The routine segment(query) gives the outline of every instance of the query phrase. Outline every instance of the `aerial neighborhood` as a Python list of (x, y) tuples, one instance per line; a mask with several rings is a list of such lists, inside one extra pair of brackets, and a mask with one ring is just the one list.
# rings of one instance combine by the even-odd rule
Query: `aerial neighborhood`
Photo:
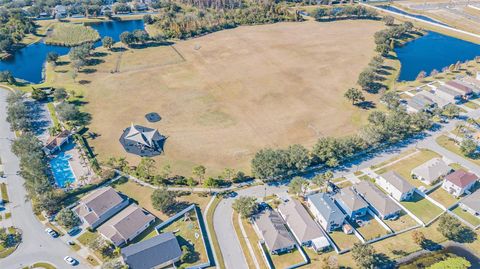
[(305, 268), (398, 269), (480, 268), (480, 2), (459, 0), (349, 1), (153, 0), (0, 0), (0, 269), (36, 268), (43, 269), (155, 269), (166, 268), (284, 269)]

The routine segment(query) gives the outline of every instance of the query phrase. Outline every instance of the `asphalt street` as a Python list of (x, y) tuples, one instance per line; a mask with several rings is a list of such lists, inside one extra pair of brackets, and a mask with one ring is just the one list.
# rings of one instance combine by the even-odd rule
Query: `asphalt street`
[[(6, 120), (6, 96), (10, 92), (0, 87), (0, 156), (4, 167), (7, 180), (8, 191), (10, 203), (7, 205), (11, 208), (13, 225), (22, 230), (23, 236), (23, 240), (16, 251), (12, 254), (4, 259), (0, 259), (0, 269), (16, 269), (24, 267), (40, 261), (44, 261), (52, 263), (58, 268), (67, 268), (71, 267), (64, 262), (63, 258), (68, 255), (78, 259), (79, 258), (74, 251), (72, 251), (68, 245), (59, 238), (54, 239), (44, 232), (45, 227), (37, 220), (33, 213), (31, 203), (26, 197), (26, 192), (23, 186), (24, 180), (16, 174), (19, 170), (19, 160), (10, 150), (11, 140), (15, 139)], [(83, 260), (75, 268), (90, 268)]]

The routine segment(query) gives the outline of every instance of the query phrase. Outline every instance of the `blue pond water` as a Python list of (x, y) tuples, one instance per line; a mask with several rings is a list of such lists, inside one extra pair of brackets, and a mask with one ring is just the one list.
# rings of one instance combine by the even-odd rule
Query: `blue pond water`
[(399, 79), (401, 81), (408, 81), (415, 80), (417, 76), (422, 70), (427, 72), (428, 75), (434, 68), (441, 72), (441, 69), (459, 61), (471, 60), (480, 55), (480, 45), (444, 35), (434, 32), (428, 32), (427, 34), (402, 46), (395, 49), (398, 57), (401, 63), (401, 69)]
[[(46, 57), (49, 52), (55, 52), (61, 55), (65, 55), (69, 52), (70, 48), (59, 46), (48, 45), (42, 42), (38, 42), (19, 50), (8, 60), (4, 61), (0, 61), (0, 70), (10, 70), (16, 78), (18, 78), (35, 83), (40, 83), (43, 79), (42, 72)], [(120, 34), (125, 31), (132, 31), (138, 29), (144, 29), (144, 24), (142, 20), (132, 20), (130, 21), (115, 21), (90, 24), (91, 27), (98, 31), (101, 37), (107, 36), (111, 36), (115, 41), (119, 41)], [(101, 41), (94, 43), (95, 47), (101, 46)]]
[(442, 25), (447, 26), (449, 25), (433, 19), (429, 17), (421, 15), (409, 13), (405, 11), (392, 6), (376, 6), (379, 8), (391, 11), (399, 14), (406, 15), (420, 19), (426, 21)]
[(60, 153), (50, 160), (50, 163), (51, 169), (53, 173), (56, 184), (61, 188), (62, 188), (66, 187), (68, 183), (73, 183), (76, 179), (74, 174), (69, 163), (69, 158), (70, 160), (71, 156), (62, 151)]

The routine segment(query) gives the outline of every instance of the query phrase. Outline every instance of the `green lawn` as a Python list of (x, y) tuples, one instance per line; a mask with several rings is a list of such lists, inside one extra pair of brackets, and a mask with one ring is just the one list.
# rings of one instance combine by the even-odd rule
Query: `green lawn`
[(347, 249), (353, 247), (354, 242), (355, 243), (360, 242), (360, 241), (353, 233), (351, 234), (346, 234), (342, 231), (341, 230), (337, 230), (330, 233), (329, 234), (337, 246), (340, 250)]
[(220, 202), (223, 199), (216, 197), (215, 199), (210, 206), (209, 210), (206, 217), (208, 221), (207, 229), (208, 229), (210, 236), (212, 240), (211, 244), (213, 245), (213, 250), (216, 254), (218, 265), (221, 269), (225, 269), (225, 263), (220, 248), (218, 241), (217, 235), (214, 228), (213, 223), (213, 218), (215, 210), (217, 206)]
[(417, 222), (405, 212), (403, 211), (402, 210), (400, 217), (396, 220), (395, 221), (391, 220), (385, 220), (385, 223), (395, 232), (399, 232), (405, 229), (418, 225), (418, 222)]
[(56, 267), (51, 264), (43, 262), (39, 262), (34, 264), (33, 263), (32, 268), (51, 269), (56, 269)]
[(441, 204), (447, 208), (448, 208), (456, 203), (460, 199), (457, 199), (446, 191), (440, 186), (435, 190), (434, 191), (429, 193), (428, 196), (430, 197)]
[(376, 173), (380, 175), (389, 171), (395, 171), (408, 181), (413, 185), (417, 187), (423, 186), (428, 188), (428, 186), (424, 184), (419, 180), (413, 179), (411, 176), (411, 171), (416, 167), (434, 158), (439, 156), (438, 154), (432, 151), (426, 150), (420, 150), (420, 152), (405, 159), (393, 164), (380, 169)]
[(480, 165), (480, 159), (476, 158), (472, 158), (465, 156), (464, 155), (461, 151), (459, 147), (453, 140), (443, 134), (436, 139), (436, 141), (439, 145), (452, 152), (464, 158), (465, 159), (470, 161), (478, 165)]
[(144, 231), (141, 233), (130, 242), (127, 244), (129, 245), (137, 243), (151, 238), (159, 234), (155, 228), (162, 222), (158, 219), (155, 219), (155, 222), (151, 225)]
[(47, 102), (47, 106), (53, 122), (54, 127), (55, 126), (59, 126), (59, 121), (55, 111), (55, 107), (54, 107), (53, 103), (49, 102), (48, 104)]
[(296, 249), (295, 248), (292, 252), (279, 255), (269, 255), (275, 269), (279, 269), (286, 268), (293, 265), (303, 262), (303, 257), (300, 252)]
[(97, 239), (99, 235), (97, 233), (89, 232), (91, 231), (86, 231), (81, 235), (79, 236), (77, 240), (82, 244), (86, 246), (87, 246), (93, 241)]
[(368, 214), (364, 217), (362, 217), (363, 222), (364, 220), (363, 226), (359, 226), (356, 222), (351, 222), (354, 227), (363, 237), (366, 241), (368, 241), (382, 236), (388, 234), (388, 232), (374, 217), (369, 214)]
[(189, 219), (185, 219), (181, 217), (167, 226), (162, 228), (161, 232), (173, 232), (176, 236), (179, 242), (180, 246), (188, 245), (189, 247), (193, 247), (197, 257), (193, 262), (189, 263), (181, 264), (187, 267), (197, 264), (203, 263), (207, 261), (207, 255), (205, 245), (203, 242), (203, 240), (197, 217), (194, 210), (189, 212)]
[(457, 215), (464, 220), (476, 227), (476, 226), (480, 225), (480, 218), (473, 215), (468, 212), (464, 211), (460, 206), (455, 206), (457, 207), (453, 208), (452, 212)]
[(347, 180), (348, 181), (341, 182), (343, 183), (339, 183), (335, 184), (338, 186), (336, 187), (343, 188), (349, 187), (353, 185), (352, 182)]
[(1, 183), (0, 186), (1, 196), (2, 200), (6, 203), (10, 201), (9, 200), (7, 189), (6, 183)]
[(467, 101), (469, 102), (464, 103), (465, 106), (472, 109), (476, 109), (480, 108), (480, 106), (477, 104), (471, 101)]
[(415, 152), (417, 150), (415, 149), (411, 149), (407, 150), (386, 161), (373, 165), (370, 167), (373, 171), (374, 170), (389, 164), (392, 162), (402, 158), (406, 156)]
[(45, 38), (45, 43), (50, 44), (65, 46), (74, 46), (82, 44), (89, 42), (94, 42), (100, 39), (99, 33), (91, 27), (85, 26), (82, 24), (62, 23), (58, 23), (53, 26), (53, 30), (51, 34)]
[(442, 213), (442, 209), (441, 209), (417, 193), (415, 193), (409, 201), (403, 201), (400, 203), (404, 206), (421, 220), (425, 223), (430, 221), (437, 216)]

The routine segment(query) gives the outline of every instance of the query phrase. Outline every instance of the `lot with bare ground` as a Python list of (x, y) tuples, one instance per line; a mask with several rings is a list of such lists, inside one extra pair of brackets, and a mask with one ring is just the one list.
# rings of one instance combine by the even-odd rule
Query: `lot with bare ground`
[[(79, 76), (78, 81), (89, 80), (83, 85), (88, 103), (86, 109), (94, 116), (90, 129), (100, 135), (91, 142), (101, 159), (126, 155), (118, 140), (121, 133), (132, 122), (156, 128), (168, 137), (165, 148), (165, 154), (157, 158), (157, 162), (171, 164), (174, 172), (189, 175), (193, 166), (200, 164), (205, 165), (211, 174), (218, 173), (228, 166), (249, 171), (249, 162), (255, 152), (264, 147), (284, 147), (295, 142), (310, 146), (322, 135), (344, 135), (356, 131), (365, 121), (369, 111), (354, 106), (342, 96), (346, 89), (355, 86), (358, 75), (375, 54), (374, 49), (373, 34), (385, 26), (380, 22), (358, 20), (326, 23), (311, 22), (278, 24), (236, 28), (181, 42), (174, 45), (116, 52), (102, 58), (103, 62), (95, 67), (96, 72)], [(150, 112), (157, 112), (163, 117), (159, 123), (148, 124), (143, 116)], [(127, 159), (135, 164), (140, 159), (131, 155)], [(376, 103), (378, 97), (368, 95), (366, 99)]]

